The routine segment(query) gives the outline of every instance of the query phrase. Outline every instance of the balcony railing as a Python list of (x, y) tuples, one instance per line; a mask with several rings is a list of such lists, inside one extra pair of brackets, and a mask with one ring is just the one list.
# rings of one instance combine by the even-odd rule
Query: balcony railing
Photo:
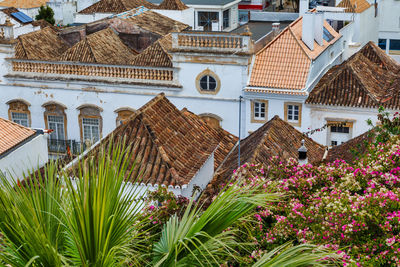
[(48, 142), (48, 150), (50, 153), (65, 154), (71, 153), (73, 155), (78, 155), (82, 153), (86, 148), (86, 144), (73, 140), (63, 140), (49, 139)]
[(192, 32), (188, 33), (184, 32), (178, 33), (172, 33), (172, 47), (173, 51), (177, 51), (181, 50), (185, 51), (190, 50), (190, 51), (207, 52), (237, 53), (251, 53), (253, 46), (250, 35), (242, 35), (226, 33), (212, 33)]

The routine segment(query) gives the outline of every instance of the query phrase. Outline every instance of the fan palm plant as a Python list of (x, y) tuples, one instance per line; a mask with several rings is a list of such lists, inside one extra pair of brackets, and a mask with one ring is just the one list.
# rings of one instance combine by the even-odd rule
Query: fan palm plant
[[(145, 192), (135, 185), (137, 177), (127, 184), (126, 177), (131, 177), (130, 154), (130, 147), (124, 147), (121, 142), (100, 147), (98, 156), (89, 156), (79, 164), (73, 175), (58, 169), (56, 164), (51, 163), (44, 169), (44, 174), (36, 173), (29, 174), (28, 184), (22, 185), (18, 182), (1, 177), (2, 185), (0, 189), (0, 231), (2, 235), (0, 242), (0, 263), (16, 266), (114, 266), (143, 265), (141, 258), (148, 260), (144, 263), (150, 266), (217, 266), (229, 259), (234, 261), (237, 254), (235, 250), (238, 246), (233, 225), (247, 216), (252, 216), (255, 207), (279, 200), (277, 195), (266, 191), (260, 186), (233, 186), (225, 189), (207, 209), (203, 210), (201, 205), (191, 201), (181, 217), (173, 216), (164, 225), (157, 242), (143, 248), (140, 243), (146, 239), (143, 226), (148, 220), (139, 214), (143, 204), (142, 198)], [(323, 257), (330, 256), (326, 253), (319, 254), (312, 250), (303, 248), (292, 254), (289, 247), (282, 247), (283, 252), (273, 251), (262, 258), (258, 266), (267, 266), (266, 262), (282, 263), (282, 259), (289, 261), (293, 257), (298, 257), (301, 250), (304, 261), (291, 261), (304, 264), (290, 266), (306, 266), (308, 261), (311, 265)]]

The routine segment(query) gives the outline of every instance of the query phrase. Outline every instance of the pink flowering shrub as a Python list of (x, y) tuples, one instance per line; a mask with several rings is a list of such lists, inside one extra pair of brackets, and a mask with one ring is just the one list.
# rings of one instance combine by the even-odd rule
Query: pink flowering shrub
[(400, 139), (396, 136), (384, 144), (371, 145), (369, 153), (356, 163), (351, 164), (338, 160), (332, 163), (315, 166), (310, 165), (299, 166), (295, 160), (280, 162), (276, 158), (276, 165), (269, 167), (264, 167), (260, 165), (243, 165), (233, 176), (238, 177), (244, 177), (248, 183), (257, 183), (261, 182), (265, 184), (276, 183), (276, 190), (286, 197), (285, 201), (278, 202), (268, 207), (259, 207), (254, 220), (254, 229), (252, 239), (256, 247), (251, 257), (258, 255), (290, 240), (295, 240), (300, 243), (308, 242), (324, 246), (338, 251), (342, 256), (344, 265), (353, 264), (360, 266), (381, 266), (400, 265)]

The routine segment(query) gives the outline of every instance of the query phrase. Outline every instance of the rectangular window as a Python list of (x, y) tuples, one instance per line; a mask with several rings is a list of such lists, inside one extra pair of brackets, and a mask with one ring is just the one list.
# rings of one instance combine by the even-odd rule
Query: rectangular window
[(268, 102), (267, 100), (253, 100), (255, 101), (251, 101), (251, 114), (252, 112), (251, 118), (251, 122), (256, 123), (261, 123), (265, 122), (267, 118), (267, 114)]
[(323, 28), (323, 39), (328, 42), (332, 41), (334, 38), (332, 34), (324, 27)]
[(226, 9), (228, 10), (223, 11), (223, 27), (224, 29), (230, 27), (230, 9)]
[(378, 41), (378, 45), (382, 50), (386, 51), (387, 41), (387, 39), (379, 39)]
[(50, 136), (50, 139), (55, 140), (65, 140), (65, 133), (64, 122), (64, 118), (65, 117), (61, 116), (48, 115), (48, 124), (49, 128), (53, 130), (53, 131)]
[(348, 134), (350, 131), (350, 127), (342, 126), (331, 126), (331, 132), (338, 133), (344, 133)]
[(29, 126), (28, 114), (24, 113), (15, 112), (11, 112), (12, 120), (14, 122), (26, 127), (30, 127)]
[(287, 107), (288, 111), (287, 116), (287, 120), (289, 121), (298, 122), (299, 120), (299, 106), (297, 105), (293, 105), (289, 104)]
[(331, 141), (331, 146), (337, 146), (338, 144), (338, 142), (336, 141)]
[(219, 20), (219, 13), (217, 12), (207, 12), (202, 11), (198, 12), (198, 26), (202, 26), (205, 32), (206, 31), (212, 31), (212, 26), (213, 22), (218, 22)]
[(400, 55), (400, 41), (399, 39), (395, 40), (397, 39), (390, 39), (389, 46), (389, 54), (398, 55)]
[(100, 138), (100, 120), (97, 118), (83, 118), (82, 121), (83, 137), (84, 141), (88, 140), (92, 143), (93, 143), (97, 142)]

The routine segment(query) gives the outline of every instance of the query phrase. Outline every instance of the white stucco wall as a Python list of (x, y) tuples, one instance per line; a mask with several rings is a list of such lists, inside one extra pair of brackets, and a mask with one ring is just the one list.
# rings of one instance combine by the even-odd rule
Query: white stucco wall
[(48, 2), (47, 5), (52, 8), (55, 14), (54, 15), (55, 20), (56, 24), (66, 25), (71, 24), (74, 22), (74, 15), (77, 11), (77, 5), (76, 1), (66, 0), (55, 0)]
[(90, 23), (101, 19), (106, 18), (113, 15), (113, 13), (102, 13), (84, 14), (80, 14), (76, 13), (74, 17), (74, 23)]
[(32, 139), (9, 153), (4, 155), (0, 155), (0, 171), (6, 174), (7, 179), (17, 178), (23, 180), (23, 174), (29, 171), (36, 170), (40, 168), (46, 164), (48, 160), (47, 134), (39, 134)]
[(386, 39), (387, 41), (386, 53), (396, 60), (400, 63), (400, 50), (395, 54), (390, 54), (389, 51), (389, 45), (390, 39), (400, 40), (400, 1), (396, 0), (381, 0), (378, 5), (379, 7), (379, 39)]
[(187, 187), (183, 188), (182, 191), (182, 196), (189, 198), (191, 197), (193, 192), (194, 186), (198, 186), (201, 188), (200, 189), (204, 190), (213, 177), (214, 171), (214, 153), (212, 153), (212, 154), (203, 165), (196, 174), (190, 182)]
[(195, 17), (194, 19), (195, 12), (193, 8), (187, 8), (189, 9), (181, 10), (165, 10), (155, 9), (151, 11), (153, 11), (165, 16), (166, 16), (177, 21), (184, 23), (188, 25), (194, 29), (195, 27), (194, 23)]
[[(345, 121), (352, 122), (353, 124), (352, 132), (350, 137), (353, 138), (358, 136), (368, 131), (371, 127), (366, 123), (369, 118), (375, 124), (377, 120), (378, 109), (368, 109), (358, 108), (342, 107), (324, 106), (310, 105), (306, 105), (309, 110), (309, 124), (311, 129), (316, 129), (321, 127), (327, 123), (327, 121)], [(315, 133), (310, 137), (315, 141), (324, 145), (331, 145), (327, 143), (327, 139), (328, 129), (323, 130), (325, 131)]]
[(100, 0), (77, 0), (77, 10), (78, 12), (90, 6), (99, 1)]
[(24, 25), (20, 23), (11, 16), (10, 17), (5, 14), (2, 12), (0, 12), (0, 23), (3, 25), (8, 17), (13, 25), (14, 23), (14, 28), (13, 26), (14, 32), (14, 36), (15, 38), (19, 36), (20, 35), (28, 33), (34, 31), (38, 30), (41, 28), (39, 26), (35, 27), (31, 24), (28, 24)]

